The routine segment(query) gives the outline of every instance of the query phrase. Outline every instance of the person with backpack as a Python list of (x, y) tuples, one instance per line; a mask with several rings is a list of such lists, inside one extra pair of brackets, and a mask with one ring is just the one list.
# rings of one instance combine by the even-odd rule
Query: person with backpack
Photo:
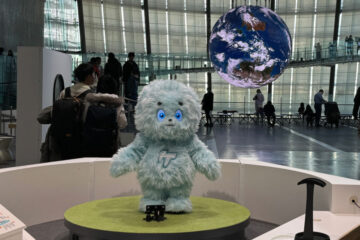
[(120, 130), (128, 126), (123, 104), (125, 100), (117, 95), (117, 81), (110, 75), (104, 75), (99, 80), (96, 93), (90, 93), (86, 95), (84, 104), (85, 106), (83, 114), (82, 152), (84, 157), (111, 157), (117, 150), (120, 146)]
[[(89, 63), (82, 63), (74, 70), (75, 84), (70, 87), (71, 98), (72, 97), (77, 97), (81, 95), (82, 93), (87, 92), (85, 91), (90, 92), (92, 86), (96, 80), (97, 76), (93, 65)], [(60, 97), (58, 97), (62, 99), (65, 98), (65, 94), (66, 90), (65, 88), (62, 92), (61, 90)]]
[(82, 137), (82, 117), (84, 106), (83, 101), (86, 95), (91, 92), (90, 86), (96, 81), (96, 74), (92, 65), (88, 63), (82, 63), (74, 71), (74, 76), (78, 81), (75, 85), (66, 88), (61, 92), (58, 100), (53, 104), (51, 116), (51, 136), (60, 152), (61, 156), (61, 160), (77, 158), (82, 157), (82, 151), (81, 147)]

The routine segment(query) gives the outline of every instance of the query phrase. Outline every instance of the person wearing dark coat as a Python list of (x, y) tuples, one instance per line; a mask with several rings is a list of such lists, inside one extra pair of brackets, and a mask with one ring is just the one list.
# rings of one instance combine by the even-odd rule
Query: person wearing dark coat
[(205, 112), (206, 118), (206, 122), (205, 126), (207, 126), (212, 127), (213, 125), (212, 121), (211, 116), (210, 114), (213, 109), (213, 101), (214, 97), (213, 92), (212, 94), (210, 87), (209, 89), (208, 87), (207, 92), (203, 97), (202, 102), (202, 110), (206, 111)]
[(123, 71), (123, 80), (125, 87), (125, 97), (126, 97), (133, 100), (137, 100), (138, 94), (138, 86), (140, 82), (140, 72), (138, 66), (134, 60), (135, 55), (134, 52), (129, 52), (128, 55), (128, 61), (124, 64)]
[(357, 90), (354, 100), (353, 112), (353, 116), (355, 120), (358, 119), (358, 112), (360, 104), (360, 86)]
[(315, 114), (314, 113), (310, 105), (308, 104), (306, 107), (305, 111), (304, 112), (303, 116), (306, 117), (307, 125), (307, 127), (311, 126), (311, 127), (313, 126), (313, 122)]
[(119, 92), (120, 86), (120, 81), (123, 74), (123, 71), (121, 63), (116, 59), (114, 53), (110, 52), (108, 55), (108, 60), (106, 64), (105, 63), (104, 74), (108, 74), (110, 75), (116, 80), (117, 84), (117, 93)]
[(304, 113), (305, 109), (303, 101), (302, 103), (301, 101), (300, 106), (298, 109), (298, 113), (301, 117), (303, 120), (304, 123)]
[[(274, 105), (270, 102), (272, 101), (268, 101), (266, 105), (265, 105), (263, 110), (265, 115), (267, 118), (267, 122), (269, 126), (274, 126), (275, 124), (276, 117), (275, 114), (275, 110)], [(270, 121), (271, 117), (273, 120), (273, 122)]]

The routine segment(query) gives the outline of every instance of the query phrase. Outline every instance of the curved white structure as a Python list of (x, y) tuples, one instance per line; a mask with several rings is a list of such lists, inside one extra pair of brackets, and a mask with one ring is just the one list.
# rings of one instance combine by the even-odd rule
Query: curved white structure
[[(220, 160), (222, 164), (222, 177), (215, 182), (211, 182), (201, 175), (197, 175), (194, 185), (192, 195), (211, 197), (237, 202), (250, 209), (252, 218), (277, 224), (283, 224), (303, 214), (305, 210), (306, 186), (296, 184), (304, 178), (315, 177), (324, 180), (327, 184), (325, 188), (315, 187), (314, 210), (328, 211), (332, 214), (352, 216), (360, 219), (360, 210), (349, 200), (353, 195), (360, 199), (360, 181), (272, 164), (250, 160)], [(38, 164), (4, 169), (0, 169), (0, 203), (8, 209), (28, 226), (63, 218), (64, 211), (74, 205), (93, 200), (118, 196), (136, 195), (141, 194), (139, 185), (136, 178), (136, 173), (131, 173), (115, 179), (109, 176), (110, 159), (89, 158), (71, 160), (44, 164)]]

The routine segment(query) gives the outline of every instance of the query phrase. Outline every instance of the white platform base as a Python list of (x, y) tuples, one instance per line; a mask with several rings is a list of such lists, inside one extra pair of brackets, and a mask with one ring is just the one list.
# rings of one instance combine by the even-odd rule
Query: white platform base
[(23, 231), (23, 240), (35, 240), (35, 238), (34, 238), (28, 233), (24, 230)]
[[(360, 215), (340, 214), (335, 214), (328, 211), (314, 211), (314, 220), (313, 224), (314, 228), (314, 231), (324, 233), (328, 235), (331, 240), (339, 240), (360, 225)], [(303, 215), (290, 221), (254, 239), (255, 240), (293, 240), (297, 232), (303, 232), (304, 228), (304, 223), (305, 215)]]

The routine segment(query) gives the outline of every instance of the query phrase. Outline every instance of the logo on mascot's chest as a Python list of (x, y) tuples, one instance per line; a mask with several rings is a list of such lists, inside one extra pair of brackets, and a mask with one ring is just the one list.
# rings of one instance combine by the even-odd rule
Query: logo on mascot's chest
[(176, 159), (177, 154), (175, 153), (168, 152), (167, 150), (162, 150), (164, 151), (161, 151), (159, 155), (158, 162), (159, 163), (161, 164), (162, 162), (162, 167), (165, 168), (166, 168), (170, 165), (172, 161)]

